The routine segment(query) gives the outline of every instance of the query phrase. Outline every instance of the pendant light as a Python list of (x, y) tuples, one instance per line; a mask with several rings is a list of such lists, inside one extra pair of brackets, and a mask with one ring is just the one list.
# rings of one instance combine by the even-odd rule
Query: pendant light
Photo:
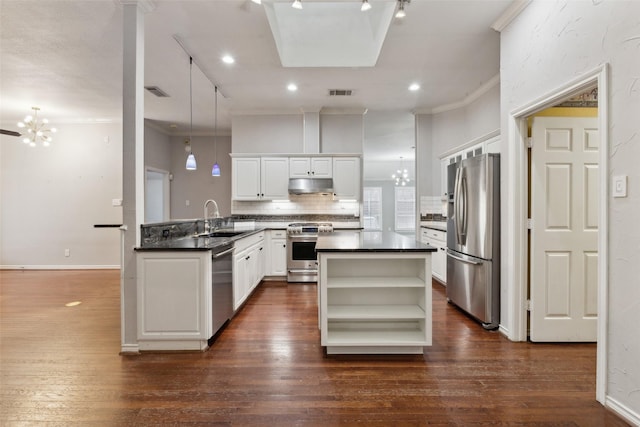
[(215, 90), (214, 119), (214, 163), (212, 169), (212, 177), (219, 177), (221, 174), (220, 166), (217, 162), (217, 127), (218, 105), (218, 90), (217, 86), (214, 86)]
[(194, 155), (192, 152), (192, 138), (193, 116), (192, 88), (192, 71), (193, 59), (190, 55), (190, 68), (189, 72), (190, 76), (189, 80), (190, 102), (190, 120), (189, 143), (189, 147), (190, 151), (186, 161), (186, 170), (196, 170), (197, 168), (196, 160)]

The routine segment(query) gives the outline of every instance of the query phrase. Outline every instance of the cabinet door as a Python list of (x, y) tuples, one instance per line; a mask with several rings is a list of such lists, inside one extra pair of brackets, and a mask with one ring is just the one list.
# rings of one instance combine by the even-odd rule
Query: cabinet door
[(207, 339), (211, 334), (210, 302), (211, 298), (211, 261), (210, 252), (196, 254), (168, 252), (164, 253), (142, 252), (137, 255), (137, 314), (138, 340)]
[(361, 187), (360, 158), (354, 157), (338, 157), (333, 159), (333, 172), (334, 194), (336, 198), (360, 200)]
[(261, 181), (261, 189), (260, 196), (262, 200), (284, 199), (288, 199), (289, 159), (285, 157), (283, 158), (262, 158), (261, 165), (261, 171), (260, 175)]
[(256, 200), (260, 199), (261, 188), (260, 184), (261, 180), (260, 166), (261, 162), (261, 158), (234, 158), (232, 162), (232, 196), (234, 200)]
[(448, 192), (447, 182), (448, 172), (448, 167), (450, 158), (448, 157), (441, 160), (440, 172), (441, 180), (440, 195), (446, 197)]
[(289, 177), (294, 178), (306, 177), (310, 176), (311, 172), (311, 165), (310, 158), (307, 157), (303, 158), (293, 157), (289, 159)]
[(247, 279), (246, 264), (245, 258), (248, 254), (244, 251), (234, 256), (233, 277), (233, 292), (234, 310), (237, 310), (246, 297), (246, 283)]
[(316, 157), (311, 159), (311, 176), (319, 178), (332, 178), (332, 167), (333, 165), (331, 157)]
[(286, 276), (287, 273), (286, 268), (286, 239), (272, 239), (270, 249), (271, 259), (271, 263), (270, 274), (277, 276)]

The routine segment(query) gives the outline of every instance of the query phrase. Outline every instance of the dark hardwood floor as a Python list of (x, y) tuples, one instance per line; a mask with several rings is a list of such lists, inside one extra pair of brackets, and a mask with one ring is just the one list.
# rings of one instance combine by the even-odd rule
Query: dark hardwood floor
[[(595, 401), (596, 346), (591, 344), (547, 344), (513, 343), (496, 332), (488, 332), (446, 303), (442, 286), (433, 285), (433, 346), (426, 348), (423, 356), (325, 356), (318, 342), (316, 286), (278, 282), (263, 283), (208, 351), (201, 353), (147, 354), (120, 357), (120, 296), (118, 271), (0, 271), (1, 349), (1, 425), (113, 425), (314, 426), (355, 425), (370, 426), (475, 425), (624, 426), (628, 425)], [(82, 301), (81, 305), (65, 307), (71, 301)]]

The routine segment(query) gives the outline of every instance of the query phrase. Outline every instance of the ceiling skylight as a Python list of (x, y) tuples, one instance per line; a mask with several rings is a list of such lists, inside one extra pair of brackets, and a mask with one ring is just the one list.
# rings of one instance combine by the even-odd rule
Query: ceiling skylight
[(362, 14), (360, 2), (305, 0), (303, 9), (299, 10), (293, 9), (290, 2), (265, 1), (263, 3), (283, 67), (370, 67), (375, 66), (394, 13), (396, 2), (376, 2), (375, 7)]

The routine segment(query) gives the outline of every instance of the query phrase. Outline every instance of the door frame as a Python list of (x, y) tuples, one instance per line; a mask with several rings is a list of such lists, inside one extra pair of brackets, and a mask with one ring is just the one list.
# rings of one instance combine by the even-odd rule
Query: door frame
[(609, 118), (608, 93), (609, 67), (606, 63), (511, 111), (508, 118), (508, 165), (502, 164), (508, 181), (504, 182), (506, 199), (510, 203), (503, 203), (506, 214), (503, 223), (511, 237), (504, 242), (507, 250), (504, 265), (514, 267), (506, 270), (506, 277), (502, 280), (503, 284), (514, 284), (510, 289), (508, 307), (511, 321), (507, 332), (510, 339), (514, 341), (526, 341), (527, 335), (528, 238), (527, 231), (528, 172), (527, 153), (527, 117), (535, 113), (555, 105), (571, 96), (595, 84), (598, 84), (598, 124), (601, 140), (601, 148), (599, 152), (599, 166), (600, 170), (599, 189), (598, 276), (598, 316), (597, 339), (596, 388), (596, 399), (604, 405), (606, 396), (607, 367), (607, 359), (608, 281), (608, 178), (609, 168), (608, 163), (609, 143), (608, 128)]
[[(170, 208), (171, 204), (170, 197), (170, 189), (171, 181), (172, 177), (170, 172), (162, 169), (146, 166), (145, 169), (144, 183), (145, 185), (145, 195), (144, 197), (146, 205), (146, 195), (147, 173), (150, 172), (160, 174), (162, 175), (163, 189), (163, 217), (163, 221), (167, 221), (171, 217)], [(146, 218), (146, 211), (145, 216)]]

